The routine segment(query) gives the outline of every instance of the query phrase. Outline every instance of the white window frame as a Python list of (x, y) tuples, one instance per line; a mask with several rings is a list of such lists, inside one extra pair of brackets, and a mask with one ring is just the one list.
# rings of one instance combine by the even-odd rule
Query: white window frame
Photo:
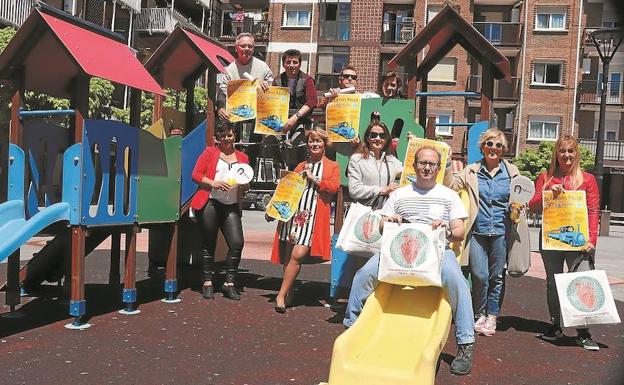
[[(531, 76), (531, 85), (548, 86), (553, 86), (558, 87), (563, 86), (563, 77), (564, 63), (560, 61), (535, 61), (533, 66), (533, 70)], [(557, 83), (540, 82), (536, 81), (535, 76), (537, 66), (544, 66), (544, 78), (546, 78), (547, 68), (550, 65), (556, 65), (560, 66), (559, 79)]]
[[(295, 6), (291, 5), (285, 5), (283, 9), (283, 19), (282, 28), (311, 28), (312, 18), (311, 10), (309, 6), (303, 6), (299, 5)], [(297, 24), (293, 25), (288, 24), (288, 12), (297, 12)], [(299, 24), (299, 12), (304, 12), (308, 14), (308, 24)]]
[[(560, 127), (560, 116), (531, 116), (528, 123), (527, 132), (527, 141), (556, 141), (559, 135)], [(555, 138), (546, 138), (544, 134), (545, 132), (545, 124), (556, 124)], [(541, 123), (542, 126), (541, 131), (541, 136), (537, 137), (531, 136), (531, 125), (535, 123)]]
[(447, 137), (453, 136), (452, 131), (452, 126), (438, 126), (439, 121), (441, 116), (448, 117), (448, 123), (452, 123), (453, 121), (453, 115), (452, 111), (443, 111), (439, 112), (436, 112), (436, 127), (435, 131), (436, 135)]
[[(537, 8), (535, 13), (534, 24), (534, 31), (567, 31), (567, 8), (554, 6), (555, 7), (545, 6), (541, 6)], [(548, 26), (544, 28), (538, 27), (538, 17), (541, 15), (548, 15)], [(552, 27), (553, 23), (553, 15), (563, 15), (563, 23), (562, 27)]]
[(427, 8), (427, 13), (426, 17), (427, 17), (426, 23), (428, 24), (438, 13), (442, 11), (443, 7), (443, 5), (428, 5)]
[[(432, 69), (428, 75), (428, 81), (431, 82), (452, 83), (456, 83), (457, 67), (458, 62), (456, 58), (447, 58), (445, 57), (438, 62)], [(444, 73), (443, 68), (446, 67), (451, 67), (452, 77), (447, 78), (441, 77), (436, 77), (436, 74), (440, 74)]]

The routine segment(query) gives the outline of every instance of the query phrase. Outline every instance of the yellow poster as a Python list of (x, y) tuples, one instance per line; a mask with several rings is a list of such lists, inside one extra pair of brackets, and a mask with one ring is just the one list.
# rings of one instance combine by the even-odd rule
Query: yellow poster
[(328, 104), (326, 108), (326, 128), (330, 141), (335, 142), (349, 142), (359, 134), (359, 125), (362, 94), (344, 94), (336, 97), (334, 101)]
[(432, 140), (429, 139), (417, 138), (412, 137), (409, 142), (406, 151), (403, 164), (404, 164), (403, 172), (401, 176), (400, 183), (401, 186), (411, 183), (411, 181), (415, 180), (416, 174), (414, 167), (415, 155), (418, 149), (424, 146), (430, 146), (439, 151), (442, 157), (441, 160), (441, 164), (436, 177), (436, 182), (441, 183), (443, 182), (446, 165), (450, 149), (446, 143)]
[(256, 100), (257, 90), (255, 81), (245, 80), (230, 80), (228, 86), (226, 104), (226, 110), (230, 115), (230, 122), (237, 122), (256, 119)]
[(306, 185), (306, 178), (297, 173), (291, 172), (287, 172), (280, 180), (266, 211), (267, 215), (278, 220), (286, 222), (294, 215), (296, 211)]
[(254, 133), (268, 135), (283, 135), (283, 128), (288, 118), (290, 93), (288, 88), (284, 87), (275, 87), (271, 86), (266, 92), (259, 92), (257, 96), (257, 113)]
[(542, 230), (542, 246), (543, 250), (555, 250), (570, 251), (579, 250), (589, 241), (588, 216), (585, 191), (566, 191), (560, 194), (555, 200), (551, 191), (545, 191), (542, 193), (543, 207)]

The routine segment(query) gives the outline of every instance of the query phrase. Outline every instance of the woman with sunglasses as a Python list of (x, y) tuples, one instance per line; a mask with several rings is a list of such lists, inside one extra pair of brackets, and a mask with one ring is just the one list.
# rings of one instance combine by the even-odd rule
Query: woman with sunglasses
[[(303, 174), (307, 183), (301, 198), (296, 212), (288, 222), (279, 222), (273, 246), (271, 259), (274, 264), (282, 263), (284, 267), (284, 276), (279, 292), (276, 297), (275, 311), (279, 313), (285, 313), (289, 294), (298, 276), (304, 259), (308, 256), (319, 257), (324, 261), (331, 260), (330, 221), (330, 206), (340, 188), (340, 180), (338, 164), (324, 156), (329, 142), (328, 135), (324, 129), (316, 127), (312, 130), (306, 132), (309, 160), (299, 163), (294, 172)], [(267, 220), (273, 220), (267, 216)]]
[[(560, 322), (560, 307), (554, 278), (554, 274), (563, 273), (563, 265), (566, 264), (570, 272), (589, 270), (590, 265), (587, 257), (594, 253), (598, 235), (600, 200), (598, 188), (594, 176), (581, 170), (579, 148), (577, 140), (573, 136), (565, 135), (557, 140), (554, 147), (549, 169), (538, 176), (535, 185), (535, 195), (529, 203), (530, 211), (541, 213), (543, 209), (542, 202), (542, 191), (552, 190), (554, 198), (568, 190), (582, 190), (586, 192), (586, 201), (588, 213), (589, 233), (589, 241), (580, 252), (576, 251), (557, 251), (543, 250), (540, 241), (540, 251), (546, 273), (547, 302), (552, 324), (548, 331), (542, 334), (541, 338), (548, 341), (555, 341), (564, 337)], [(588, 328), (577, 329), (576, 343), (587, 350), (599, 350), (598, 344), (594, 342)]]
[(381, 121), (373, 120), (366, 129), (361, 143), (357, 152), (352, 155), (349, 160), (347, 170), (349, 194), (353, 201), (378, 209), (382, 207), (388, 195), (400, 186), (394, 181), (400, 176), (403, 169), (402, 162), (397, 159), (392, 148), (389, 128)]
[(528, 244), (528, 224), (522, 218), (519, 224), (513, 224), (510, 218), (509, 201), (511, 179), (520, 175), (518, 168), (502, 158), (508, 146), (503, 132), (496, 129), (488, 129), (481, 135), (479, 143), (484, 158), (467, 166), (460, 172), (454, 175), (448, 169), (445, 178), (445, 184), (457, 191), (466, 190), (469, 197), (469, 217), (466, 223), (466, 243), (461, 256), (461, 266), (469, 265), (472, 281), (472, 297), (475, 316), (475, 331), (486, 336), (494, 336), (496, 329), (496, 321), (500, 311), (504, 291), (505, 275), (504, 267), (507, 261), (508, 251), (526, 254), (531, 253)]

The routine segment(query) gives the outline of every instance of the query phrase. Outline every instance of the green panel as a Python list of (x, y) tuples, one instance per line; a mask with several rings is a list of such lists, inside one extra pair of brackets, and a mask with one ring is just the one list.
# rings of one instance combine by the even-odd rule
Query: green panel
[[(370, 122), (370, 117), (373, 112), (379, 112), (382, 121), (393, 131), (393, 126), (402, 127), (399, 137), (399, 144), (396, 152), (402, 161), (407, 147), (407, 133), (411, 132), (417, 137), (424, 138), (424, 129), (414, 120), (415, 100), (405, 100), (378, 98), (362, 99), (361, 105), (360, 126), (360, 141)], [(341, 174), (341, 183), (346, 186), (347, 184), (346, 169), (349, 157), (353, 150), (353, 146), (346, 144), (333, 144), (336, 151), (336, 159), (340, 166)]]
[(137, 223), (165, 222), (177, 221), (179, 214), (181, 159), (181, 136), (175, 136), (162, 140), (156, 137), (146, 130), (140, 130), (139, 142), (138, 189), (138, 196)]

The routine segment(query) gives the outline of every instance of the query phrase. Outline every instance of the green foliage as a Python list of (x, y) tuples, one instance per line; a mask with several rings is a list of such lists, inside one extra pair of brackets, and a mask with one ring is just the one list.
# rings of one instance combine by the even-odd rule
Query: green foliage
[(10, 27), (8, 27), (0, 29), (0, 52), (2, 52), (16, 32), (17, 31)]
[[(555, 142), (541, 142), (538, 149), (530, 149), (521, 154), (514, 159), (513, 163), (518, 167), (522, 174), (536, 181), (538, 175), (543, 172), (548, 170), (550, 163)], [(587, 148), (580, 146), (580, 150), (581, 168), (586, 171), (592, 171), (595, 158)]]

